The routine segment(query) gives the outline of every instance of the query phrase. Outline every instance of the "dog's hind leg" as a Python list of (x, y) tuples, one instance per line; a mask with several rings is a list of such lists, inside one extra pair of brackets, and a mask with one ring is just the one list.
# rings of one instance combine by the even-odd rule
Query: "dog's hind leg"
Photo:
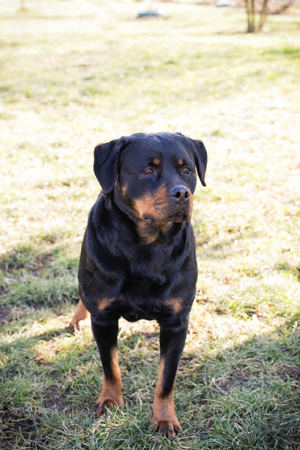
[(75, 313), (69, 326), (69, 330), (73, 333), (75, 329), (80, 330), (82, 327), (87, 321), (90, 315), (88, 311), (85, 307), (81, 299), (80, 299)]

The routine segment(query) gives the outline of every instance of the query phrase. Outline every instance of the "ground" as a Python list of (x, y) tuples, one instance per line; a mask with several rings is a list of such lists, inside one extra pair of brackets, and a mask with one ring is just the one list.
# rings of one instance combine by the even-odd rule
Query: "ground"
[[(0, 2), (1, 91), (0, 123), (1, 216), (0, 227), (0, 291), (1, 439), (3, 448), (138, 448), (243, 449), (298, 449), (299, 336), (298, 331), (300, 287), (299, 224), (300, 201), (299, 188), (299, 127), (300, 11), (294, 8), (286, 15), (269, 18), (263, 34), (250, 36), (245, 33), (246, 19), (242, 9), (154, 2), (165, 18), (137, 21), (136, 14), (145, 7), (143, 3), (130, 1), (27, 1), (27, 11), (19, 11), (19, 1)], [(120, 326), (120, 364), (123, 374), (125, 409), (112, 411), (105, 419), (97, 419), (94, 406), (100, 391), (102, 376), (98, 354), (89, 327), (72, 336), (67, 329), (78, 299), (76, 274), (81, 241), (89, 210), (100, 191), (92, 170), (93, 149), (96, 144), (138, 131), (178, 131), (204, 142), (208, 152), (207, 188), (198, 187), (194, 203), (193, 222), (196, 236), (199, 273), (196, 298), (191, 316), (191, 329), (178, 373), (175, 402), (183, 432), (172, 444), (149, 431), (151, 408), (158, 369), (158, 329), (155, 323), (142, 321), (132, 325), (122, 320)]]

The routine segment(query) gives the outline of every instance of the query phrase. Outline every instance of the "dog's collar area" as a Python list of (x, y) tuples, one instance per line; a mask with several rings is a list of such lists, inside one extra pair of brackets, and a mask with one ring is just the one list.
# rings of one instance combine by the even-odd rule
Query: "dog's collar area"
[(157, 224), (159, 223), (153, 222), (149, 223), (145, 221), (139, 221), (136, 225), (137, 233), (143, 243), (148, 244), (156, 244), (160, 245), (167, 244), (179, 233), (183, 226), (185, 222), (168, 222)]

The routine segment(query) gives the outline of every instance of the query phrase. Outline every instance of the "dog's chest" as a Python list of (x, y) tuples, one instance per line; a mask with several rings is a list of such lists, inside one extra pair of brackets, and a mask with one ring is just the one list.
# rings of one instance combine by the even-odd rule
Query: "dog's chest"
[(123, 304), (123, 310), (122, 314), (128, 321), (135, 321), (141, 319), (152, 319), (156, 318), (164, 313), (169, 313), (169, 309), (167, 303), (170, 296), (170, 291), (172, 288), (172, 281), (167, 277), (164, 282), (145, 277), (129, 277), (125, 282), (122, 289), (121, 297), (121, 301)]

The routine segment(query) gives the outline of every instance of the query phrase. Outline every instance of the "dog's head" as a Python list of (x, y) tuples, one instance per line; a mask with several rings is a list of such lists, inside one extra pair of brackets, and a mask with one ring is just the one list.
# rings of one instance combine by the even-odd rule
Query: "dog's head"
[(207, 152), (202, 142), (185, 137), (179, 133), (173, 134), (169, 133), (143, 134), (139, 133), (100, 145), (95, 148), (94, 171), (104, 193), (112, 195), (118, 207), (138, 223), (140, 231), (152, 227), (162, 228), (171, 223), (188, 221), (191, 217), (192, 209), (192, 195), (196, 186), (196, 170), (202, 183), (205, 187), (205, 174), (207, 162)]

